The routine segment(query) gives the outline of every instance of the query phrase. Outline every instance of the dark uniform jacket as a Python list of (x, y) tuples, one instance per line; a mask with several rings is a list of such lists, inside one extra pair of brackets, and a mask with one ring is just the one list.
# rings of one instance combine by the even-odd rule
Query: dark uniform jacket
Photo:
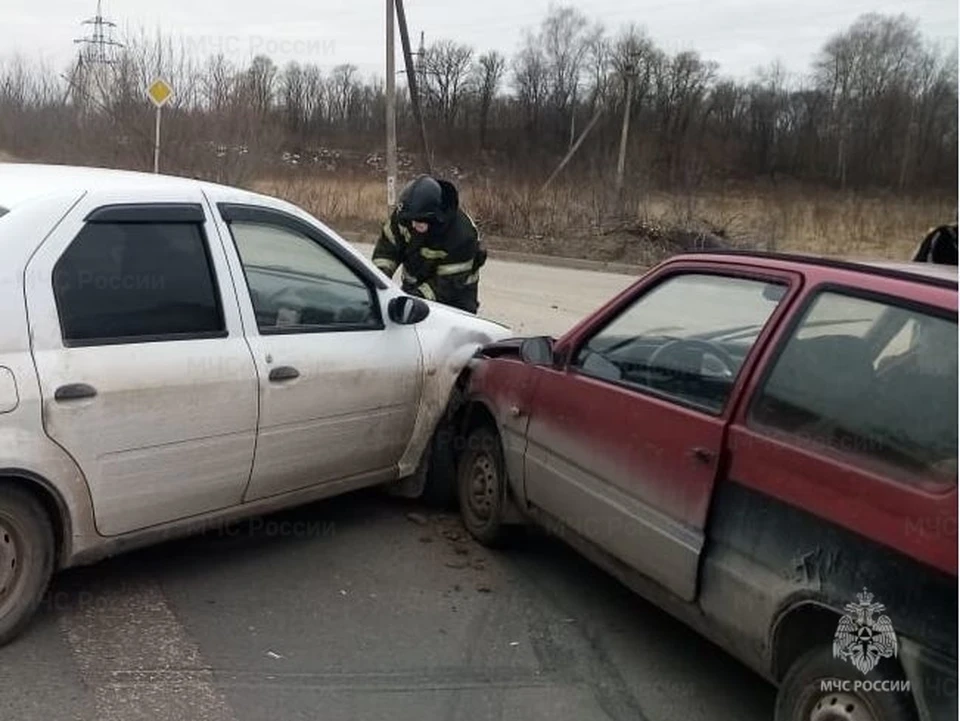
[(958, 265), (958, 224), (947, 224), (930, 229), (914, 253), (913, 260), (917, 262), (925, 262), (937, 264)]
[(478, 292), (479, 270), (487, 258), (477, 227), (468, 214), (459, 207), (458, 191), (450, 182), (440, 180), (445, 205), (442, 223), (432, 226), (427, 234), (420, 234), (399, 223), (394, 212), (382, 228), (373, 253), (373, 262), (390, 278), (401, 268), (401, 284), (405, 292), (456, 307), (474, 314), (478, 309)]

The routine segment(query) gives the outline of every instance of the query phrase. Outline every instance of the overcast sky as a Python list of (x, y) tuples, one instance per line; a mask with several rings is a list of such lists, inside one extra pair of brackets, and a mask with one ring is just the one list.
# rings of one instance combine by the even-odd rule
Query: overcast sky
[[(612, 31), (632, 21), (643, 27), (662, 49), (673, 52), (692, 48), (720, 64), (721, 74), (743, 77), (779, 58), (790, 72), (806, 72), (815, 53), (828, 37), (866, 12), (904, 13), (919, 20), (923, 34), (956, 45), (958, 32), (958, 0), (582, 0), (571, 3)], [(221, 52), (240, 62), (262, 51), (281, 64), (291, 59), (330, 67), (342, 63), (354, 63), (364, 75), (384, 72), (385, 1), (378, 0), (103, 0), (104, 15), (118, 24), (117, 35), (142, 29), (181, 37), (201, 56)], [(548, 0), (407, 0), (405, 7), (414, 46), (423, 30), (427, 42), (444, 36), (470, 45), (481, 51), (495, 48), (509, 55), (519, 46), (524, 28), (535, 28), (548, 9)], [(95, 14), (97, 0), (4, 0), (0, 20), (0, 59), (16, 54), (54, 64), (59, 69), (72, 60), (77, 48), (73, 41), (90, 30), (80, 23)]]

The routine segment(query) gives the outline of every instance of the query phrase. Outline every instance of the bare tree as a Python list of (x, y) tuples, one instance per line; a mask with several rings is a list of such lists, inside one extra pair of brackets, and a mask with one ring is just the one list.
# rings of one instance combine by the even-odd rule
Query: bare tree
[(606, 36), (602, 28), (597, 27), (588, 39), (585, 60), (590, 88), (589, 99), (589, 114), (592, 115), (598, 104), (605, 103), (610, 99), (613, 64), (613, 48), (611, 40)]
[(352, 101), (357, 89), (358, 82), (356, 78), (357, 67), (351, 64), (341, 64), (334, 68), (331, 76), (327, 82), (327, 90), (326, 95), (329, 108), (328, 115), (335, 122), (346, 122), (349, 116)]
[(491, 51), (479, 57), (476, 70), (476, 86), (479, 99), (479, 145), (481, 150), (486, 147), (487, 137), (487, 128), (492, 104), (499, 91), (506, 69), (506, 58), (497, 51)]
[(581, 12), (571, 6), (551, 6), (541, 26), (540, 40), (549, 78), (549, 93), (551, 105), (562, 128), (566, 126), (565, 120), (572, 117), (583, 70), (585, 56), (589, 49), (590, 34), (588, 18)]
[(303, 88), (303, 111), (307, 126), (312, 133), (318, 133), (325, 121), (324, 107), (325, 99), (325, 88), (322, 70), (314, 64), (308, 64), (303, 70), (302, 78)]
[[(922, 41), (915, 22), (902, 15), (888, 17), (871, 13), (861, 17), (848, 29), (833, 36), (825, 45), (815, 63), (815, 72), (819, 88), (831, 98), (832, 130), (836, 145), (836, 176), (843, 187), (847, 182), (849, 158), (851, 153), (862, 155), (874, 153), (879, 145), (893, 145), (893, 140), (881, 136), (890, 129), (891, 114), (908, 111), (906, 107), (890, 107), (890, 94), (906, 92), (923, 52)], [(888, 106), (886, 114), (877, 113), (884, 104)], [(852, 133), (856, 121), (856, 134)]]
[(254, 57), (246, 73), (245, 89), (252, 107), (262, 119), (272, 109), (275, 99), (278, 70), (275, 64), (269, 57), (262, 55)]
[(548, 64), (538, 39), (528, 33), (526, 37), (526, 44), (514, 59), (513, 68), (513, 78), (518, 101), (524, 115), (524, 123), (529, 133), (537, 133), (541, 123), (541, 115), (544, 103), (549, 91)]
[(280, 83), (285, 121), (288, 129), (296, 135), (301, 137), (307, 119), (306, 102), (305, 74), (299, 63), (290, 62), (283, 71)]
[(426, 104), (432, 111), (434, 117), (448, 129), (453, 128), (466, 91), (473, 54), (471, 47), (446, 40), (440, 40), (427, 47), (421, 60), (425, 79), (424, 91)]
[(205, 70), (201, 76), (200, 82), (202, 103), (210, 111), (218, 115), (225, 111), (234, 92), (234, 80), (236, 72), (230, 63), (221, 53), (208, 59)]
[[(717, 179), (791, 176), (801, 181), (913, 191), (956, 187), (958, 148), (956, 45), (942, 49), (922, 37), (916, 22), (903, 16), (865, 15), (827, 40), (807, 73), (791, 75), (774, 63), (746, 82), (720, 77), (716, 67), (693, 52), (666, 53), (633, 24), (608, 32), (572, 8), (553, 6), (510, 58), (492, 51), (473, 60), (472, 48), (447, 40), (434, 43), (424, 58), (428, 107), (439, 127), (438, 148), (453, 162), (470, 162), (478, 145), (499, 168), (539, 172), (565, 150), (580, 118), (602, 114), (565, 173), (606, 167), (619, 146), (628, 74), (633, 88), (627, 166), (635, 182), (692, 188), (708, 172)], [(382, 77), (361, 78), (355, 66), (344, 63), (325, 75), (318, 66), (288, 63), (281, 72), (266, 55), (234, 66), (222, 55), (195, 57), (173, 39), (140, 32), (123, 39), (126, 46), (109, 69), (74, 62), (62, 72), (16, 58), (0, 63), (0, 149), (17, 155), (148, 168), (152, 160), (153, 111), (143, 87), (158, 71), (173, 82), (177, 96), (165, 111), (163, 149), (165, 166), (229, 181), (249, 177), (288, 152), (370, 148), (380, 144), (386, 120)], [(397, 111), (407, 130), (412, 127), (409, 101), (401, 92)], [(478, 144), (458, 142), (476, 127)]]

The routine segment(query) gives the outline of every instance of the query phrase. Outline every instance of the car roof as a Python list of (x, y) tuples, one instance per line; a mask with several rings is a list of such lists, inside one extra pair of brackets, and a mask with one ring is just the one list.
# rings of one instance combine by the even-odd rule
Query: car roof
[(860, 260), (859, 263), (881, 269), (886, 269), (897, 272), (932, 278), (940, 278), (954, 281), (958, 280), (958, 267), (954, 266), (941, 264), (907, 261), (878, 261)]
[(10, 210), (21, 203), (50, 194), (117, 188), (128, 189), (172, 189), (201, 186), (207, 188), (217, 187), (235, 191), (239, 189), (193, 178), (120, 169), (89, 166), (10, 162), (0, 162), (0, 208)]
[(746, 260), (754, 264), (773, 269), (778, 268), (782, 269), (801, 266), (851, 271), (945, 287), (956, 290), (958, 285), (958, 266), (910, 261), (898, 261), (859, 257), (828, 257), (811, 254), (748, 250), (705, 250), (689, 252), (675, 256), (672, 260), (710, 260), (724, 262), (742, 262)]

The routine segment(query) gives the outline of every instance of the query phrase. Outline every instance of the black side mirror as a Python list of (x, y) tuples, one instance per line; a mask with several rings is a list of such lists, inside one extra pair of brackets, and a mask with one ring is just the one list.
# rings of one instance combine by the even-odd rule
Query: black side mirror
[(520, 346), (520, 357), (526, 363), (539, 366), (554, 366), (555, 360), (553, 342), (552, 338), (542, 336), (525, 339)]
[(399, 296), (392, 299), (388, 305), (388, 317), (395, 323), (403, 325), (412, 325), (421, 322), (429, 316), (430, 309), (427, 303), (420, 299), (412, 296)]

